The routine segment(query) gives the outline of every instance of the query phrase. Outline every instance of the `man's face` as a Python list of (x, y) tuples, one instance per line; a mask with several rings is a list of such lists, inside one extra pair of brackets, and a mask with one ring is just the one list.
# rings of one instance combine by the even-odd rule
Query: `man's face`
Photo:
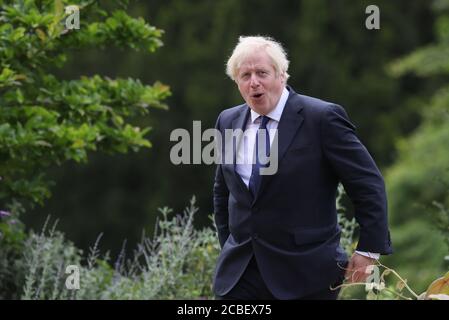
[(239, 90), (246, 103), (250, 106), (251, 109), (260, 114), (265, 115), (274, 109), (279, 100), (285, 85), (285, 79), (284, 75), (278, 74), (277, 76), (270, 57), (263, 51), (259, 52), (256, 52), (245, 59), (238, 70), (236, 80)]

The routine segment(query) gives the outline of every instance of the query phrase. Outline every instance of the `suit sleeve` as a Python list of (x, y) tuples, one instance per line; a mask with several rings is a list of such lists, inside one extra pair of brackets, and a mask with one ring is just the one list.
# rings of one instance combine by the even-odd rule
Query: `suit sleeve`
[[(215, 222), (218, 234), (218, 240), (222, 249), (230, 233), (228, 225), (229, 214), (228, 209), (228, 205), (229, 191), (223, 176), (222, 167), (219, 162), (216, 169), (213, 190), (214, 217)], [(217, 122), (216, 127), (219, 131), (220, 116), (219, 115)]]
[(350, 122), (344, 109), (337, 105), (332, 105), (323, 112), (321, 119), (322, 149), (325, 155), (344, 187), (354, 206), (355, 218), (360, 227), (359, 239), (357, 247), (357, 251), (376, 252), (382, 254), (392, 254), (390, 236), (388, 228), (387, 203), (384, 180), (374, 161), (367, 150), (357, 137), (355, 133), (355, 126)]

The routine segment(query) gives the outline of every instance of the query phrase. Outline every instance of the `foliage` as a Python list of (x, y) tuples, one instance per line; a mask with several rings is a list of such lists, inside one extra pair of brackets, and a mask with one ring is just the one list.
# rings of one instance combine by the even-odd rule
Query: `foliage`
[(0, 296), (0, 300), (7, 299), (19, 299), (20, 297), (19, 292), (24, 280), (24, 265), (22, 257), (24, 248), (24, 242), (26, 238), (25, 227), (16, 217), (22, 208), (15, 203), (13, 203), (11, 212), (4, 211), (0, 211)]
[[(169, 219), (170, 208), (161, 209), (162, 216), (157, 224), (158, 230), (152, 240), (144, 236), (132, 259), (126, 260), (123, 251), (112, 268), (109, 263), (109, 255), (99, 258), (98, 240), (85, 261), (82, 257), (82, 252), (74, 247), (72, 243), (66, 240), (63, 234), (53, 228), (48, 232), (44, 229), (40, 234), (30, 233), (24, 248), (24, 272), (26, 280), (23, 286), (22, 299), (135, 299), (139, 300), (150, 299), (199, 299), (212, 298), (211, 281), (219, 246), (215, 233), (211, 228), (196, 231), (193, 226), (194, 216), (199, 209), (195, 206), (195, 198), (191, 199), (190, 205), (182, 214)], [(65, 286), (66, 279), (65, 268), (69, 265), (75, 265), (79, 267), (80, 290), (68, 290)]]
[(345, 208), (342, 203), (342, 199), (344, 195), (344, 190), (343, 186), (339, 183), (338, 189), (338, 193), (336, 203), (337, 212), (338, 216), (338, 222), (341, 228), (341, 233), (340, 244), (343, 248), (348, 256), (350, 257), (353, 253), (357, 245), (354, 239), (355, 232), (357, 225), (357, 223), (354, 217), (352, 219), (348, 218), (345, 212)]
[[(420, 113), (423, 120), (420, 126), (409, 136), (398, 141), (398, 154), (397, 161), (387, 172), (386, 178), (389, 197), (389, 205), (395, 248), (395, 256), (385, 260), (420, 288), (428, 285), (428, 281), (448, 269), (442, 258), (449, 252), (443, 240), (448, 238), (449, 226), (447, 208), (449, 204), (449, 144), (449, 87), (447, 83), (449, 68), (447, 53), (449, 46), (448, 38), (449, 0), (434, 1), (434, 6), (438, 16), (435, 24), (436, 42), (417, 50), (389, 65), (390, 73), (398, 77), (413, 74), (427, 79), (438, 78), (440, 84), (433, 96), (420, 106)], [(443, 234), (435, 233), (436, 229), (442, 230)]]
[[(101, 8), (98, 1), (46, 0), (40, 1), (23, 0), (19, 1), (1, 1), (0, 12), (0, 92), (0, 200), (5, 208), (9, 208), (16, 200), (40, 203), (50, 195), (49, 183), (44, 173), (49, 166), (67, 161), (86, 162), (88, 151), (100, 151), (108, 153), (133, 151), (152, 146), (145, 136), (150, 128), (141, 128), (130, 123), (131, 117), (148, 113), (149, 107), (166, 107), (160, 102), (169, 95), (168, 87), (158, 83), (150, 86), (133, 79), (111, 79), (107, 77), (96, 75), (75, 80), (64, 80), (56, 78), (54, 70), (63, 66), (69, 53), (84, 48), (99, 48), (111, 45), (146, 52), (152, 52), (162, 45), (160, 38), (163, 32), (151, 26), (142, 19), (131, 18), (124, 10), (116, 9), (110, 14)], [(63, 6), (77, 4), (80, 11), (80, 29), (66, 29), (65, 21), (68, 17)], [(124, 5), (126, 1), (114, 1)]]
[(371, 266), (371, 273), (366, 282), (360, 283), (344, 283), (337, 288), (342, 288), (342, 293), (343, 295), (345, 290), (351, 287), (364, 287), (366, 292), (366, 300), (391, 300), (395, 299), (406, 300), (449, 300), (449, 272), (434, 281), (428, 285), (427, 290), (418, 295), (410, 286), (407, 280), (400, 276), (397, 271), (396, 271), (378, 262), (375, 265)]
[[(442, 204), (435, 201), (434, 203), (433, 203), (438, 210), (439, 211), (436, 211), (433, 218), (435, 222), (436, 227), (440, 230), (443, 236), (446, 243), (448, 250), (448, 254), (449, 252), (449, 209), (445, 208)], [(446, 261), (449, 262), (449, 253), (445, 258)]]
[(73, 244), (65, 240), (63, 234), (55, 230), (56, 222), (47, 237), (46, 232), (47, 222), (43, 228), (42, 232), (38, 234), (31, 232), (25, 243), (23, 255), (25, 263), (25, 282), (23, 290), (22, 299), (50, 299), (67, 298), (68, 291), (63, 288), (64, 283), (60, 281), (64, 274), (66, 265), (79, 265), (81, 252), (75, 248)]
[[(443, 84), (426, 104), (421, 106), (421, 111), (423, 122), (410, 136), (398, 142), (399, 156), (395, 165), (388, 171), (388, 176), (391, 181), (391, 192), (396, 195), (392, 200), (391, 206), (395, 213), (394, 222), (399, 223), (404, 222), (405, 215), (399, 214), (400, 210), (418, 218), (423, 207), (414, 206), (415, 203), (430, 204), (434, 201), (438, 201), (447, 206), (449, 202), (448, 184), (449, 178), (449, 151), (447, 142), (449, 138), (449, 86), (446, 81)], [(390, 70), (393, 75), (400, 76), (409, 73), (427, 77), (438, 75), (449, 76), (449, 64), (446, 51), (449, 50), (449, 19), (448, 0), (441, 0), (433, 2), (440, 13), (435, 24), (435, 29), (437, 36), (437, 42), (414, 52), (390, 64)], [(404, 199), (414, 199), (408, 203)]]
[(447, 272), (444, 276), (437, 279), (433, 282), (430, 285), (425, 293), (425, 298), (431, 299), (433, 298), (440, 299), (449, 300), (449, 272)]

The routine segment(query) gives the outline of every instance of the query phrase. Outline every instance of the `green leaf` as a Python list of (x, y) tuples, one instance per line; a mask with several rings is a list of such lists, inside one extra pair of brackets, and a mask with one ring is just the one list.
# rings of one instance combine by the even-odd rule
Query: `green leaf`
[(47, 38), (45, 32), (43, 31), (39, 28), (37, 29), (36, 30), (36, 34), (38, 35), (39, 39), (40, 39), (44, 42)]
[(15, 29), (12, 34), (11, 37), (12, 42), (17, 42), (24, 36), (26, 29), (22, 27), (18, 27), (20, 28)]
[(54, 7), (55, 15), (57, 15), (58, 16), (63, 14), (64, 10), (64, 5), (62, 1), (63, 0), (54, 0)]
[(51, 148), (52, 146), (51, 144), (45, 141), (41, 140), (38, 140), (34, 142), (34, 145), (39, 146), (47, 147)]

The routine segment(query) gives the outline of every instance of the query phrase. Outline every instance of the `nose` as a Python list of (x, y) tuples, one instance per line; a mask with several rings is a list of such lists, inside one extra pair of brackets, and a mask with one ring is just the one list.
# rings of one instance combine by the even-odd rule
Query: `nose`
[(250, 86), (253, 88), (255, 88), (259, 86), (259, 82), (256, 74), (252, 74), (251, 77), (250, 82)]

